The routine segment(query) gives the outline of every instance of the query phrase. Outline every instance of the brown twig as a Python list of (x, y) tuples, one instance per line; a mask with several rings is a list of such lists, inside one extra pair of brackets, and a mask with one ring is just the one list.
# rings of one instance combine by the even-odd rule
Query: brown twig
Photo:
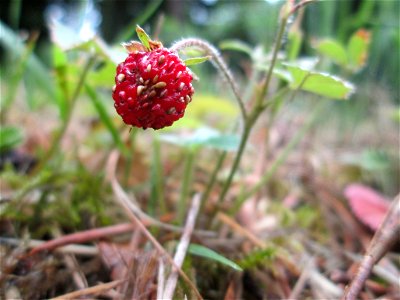
[(391, 245), (399, 238), (400, 230), (400, 194), (393, 201), (387, 214), (384, 220), (376, 232), (370, 244), (354, 278), (342, 297), (342, 300), (355, 300), (362, 289), (371, 272), (373, 267), (389, 250)]
[[(56, 246), (59, 247), (54, 250), (61, 253), (65, 253), (90, 256), (97, 255), (98, 251), (96, 247), (92, 246), (88, 246), (76, 244), (70, 244), (66, 246)], [(17, 246), (22, 245), (26, 248), (46, 248), (48, 247), (43, 245), (50, 243), (46, 241), (38, 240), (31, 239), (27, 241), (21, 239), (9, 238), (4, 238), (0, 237), (0, 243), (9, 244), (7, 245)], [(40, 249), (42, 250), (34, 251), (36, 253), (45, 249)], [(29, 252), (28, 256), (32, 254)]]
[(113, 236), (131, 231), (135, 228), (132, 223), (125, 223), (121, 224), (99, 228), (83, 231), (59, 237), (44, 243), (40, 245), (35, 247), (30, 251), (29, 255), (33, 255), (39, 252), (44, 251), (50, 251), (54, 249), (68, 244), (73, 244), (82, 243), (98, 239), (103, 238), (107, 236)]

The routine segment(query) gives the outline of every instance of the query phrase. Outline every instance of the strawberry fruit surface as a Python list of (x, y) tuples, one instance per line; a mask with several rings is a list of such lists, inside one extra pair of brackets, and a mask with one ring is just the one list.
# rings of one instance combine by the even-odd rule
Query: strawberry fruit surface
[(144, 129), (148, 128), (159, 129), (170, 126), (177, 120), (183, 117), (187, 105), (192, 99), (194, 89), (191, 83), (193, 78), (190, 71), (179, 57), (173, 52), (161, 46), (159, 46), (154, 49), (150, 50), (143, 49), (132, 51), (128, 56), (124, 62), (120, 63), (117, 67), (113, 92), (114, 106), (117, 112), (126, 124)]

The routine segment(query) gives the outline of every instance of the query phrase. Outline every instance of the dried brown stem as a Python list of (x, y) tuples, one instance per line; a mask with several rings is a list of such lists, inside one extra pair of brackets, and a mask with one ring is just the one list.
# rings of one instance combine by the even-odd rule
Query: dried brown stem
[(376, 232), (359, 267), (356, 275), (342, 297), (342, 300), (355, 300), (361, 291), (372, 270), (373, 266), (389, 251), (391, 245), (399, 238), (400, 230), (400, 194), (393, 201), (387, 214), (384, 220)]
[(75, 244), (82, 243), (106, 237), (112, 235), (112, 236), (128, 232), (133, 230), (134, 226), (130, 223), (121, 224), (88, 230), (62, 236), (49, 241), (35, 247), (30, 251), (29, 255), (33, 255), (39, 252), (44, 251), (50, 251), (62, 246), (73, 243)]

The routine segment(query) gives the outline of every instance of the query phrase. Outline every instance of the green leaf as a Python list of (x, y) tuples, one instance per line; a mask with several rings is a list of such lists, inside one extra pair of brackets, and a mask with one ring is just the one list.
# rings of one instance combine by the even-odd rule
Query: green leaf
[[(24, 48), (23, 52), (20, 57), (17, 61), (12, 61), (11, 64), (13, 67), (9, 81), (7, 84), (8, 90), (5, 96), (2, 100), (0, 105), (2, 110), (1, 114), (4, 115), (7, 113), (7, 110), (12, 104), (16, 98), (17, 93), (19, 85), (22, 79), (30, 78), (28, 76), (24, 76), (25, 72), (27, 68), (28, 61), (31, 56), (36, 44), (37, 34), (29, 40)], [(32, 107), (31, 103), (28, 100), (28, 104)], [(29, 100), (28, 95), (25, 99)]]
[(94, 70), (88, 74), (88, 82), (89, 80), (91, 86), (96, 87), (110, 88), (110, 85), (114, 83), (115, 69), (115, 64), (107, 60), (101, 67), (95, 70)]
[(24, 135), (22, 129), (17, 127), (7, 126), (1, 126), (0, 129), (0, 153), (14, 148), (21, 144), (24, 138)]
[(400, 108), (395, 109), (392, 113), (392, 118), (395, 122), (400, 123)]
[(138, 37), (142, 43), (145, 47), (146, 49), (150, 50), (150, 43), (149, 43), (151, 39), (150, 38), (144, 30), (138, 24), (136, 27), (136, 32)]
[(55, 44), (54, 43), (52, 48), (53, 52), (53, 64), (55, 68), (59, 68), (64, 67), (67, 65), (67, 57), (65, 51), (63, 51), (60, 47)]
[(185, 60), (184, 61), (185, 65), (187, 66), (199, 64), (204, 62), (212, 58), (211, 56), (205, 56), (203, 57), (197, 57), (189, 58)]
[(355, 33), (351, 36), (348, 46), (348, 51), (350, 68), (356, 71), (360, 69), (365, 65), (367, 58), (368, 54), (368, 50), (370, 42), (370, 32), (364, 29), (360, 29)]
[(388, 154), (384, 151), (379, 149), (367, 149), (369, 150), (364, 150), (359, 158), (359, 162), (362, 167), (367, 170), (372, 171), (386, 170), (390, 168), (391, 164)]
[(206, 127), (202, 127), (193, 132), (191, 135), (183, 136), (180, 134), (164, 134), (160, 136), (161, 140), (177, 145), (185, 147), (192, 148), (203, 146), (216, 149), (228, 151), (236, 151), (238, 147), (240, 141), (239, 136), (231, 134), (223, 134), (213, 129)]
[(68, 61), (66, 53), (56, 44), (53, 44), (52, 50), (53, 56), (53, 63), (55, 71), (54, 73), (57, 85), (56, 96), (55, 98), (57, 102), (61, 118), (65, 121), (68, 113), (68, 103), (70, 87), (68, 83), (68, 72), (69, 70), (68, 65)]
[(251, 56), (253, 52), (251, 47), (247, 44), (241, 41), (237, 40), (225, 40), (219, 44), (220, 49), (223, 50), (231, 50), (235, 51), (242, 52)]
[(347, 57), (346, 49), (338, 42), (332, 39), (324, 39), (317, 43), (316, 49), (319, 53), (329, 58), (336, 63), (342, 66), (346, 66), (348, 60)]
[(291, 76), (289, 83), (290, 88), (294, 90), (299, 89), (317, 94), (323, 96), (334, 99), (339, 99), (343, 100), (348, 99), (355, 89), (352, 84), (341, 79), (335, 76), (320, 72), (312, 71), (307, 70), (291, 64), (284, 64), (287, 68)]
[(203, 246), (196, 244), (190, 244), (188, 250), (188, 252), (194, 255), (195, 255), (207, 258), (218, 262), (222, 264), (230, 267), (238, 271), (243, 271), (243, 269), (237, 264), (212, 250)]

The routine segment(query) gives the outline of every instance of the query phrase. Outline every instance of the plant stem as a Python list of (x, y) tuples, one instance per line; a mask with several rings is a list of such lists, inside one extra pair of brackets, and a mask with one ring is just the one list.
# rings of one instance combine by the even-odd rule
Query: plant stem
[(314, 110), (311, 115), (301, 129), (295, 133), (295, 134), (273, 162), (271, 165), (263, 175), (257, 184), (252, 187), (249, 191), (242, 193), (230, 211), (228, 215), (233, 215), (239, 210), (241, 206), (248, 198), (252, 196), (256, 193), (264, 186), (265, 186), (278, 169), (286, 160), (288, 156), (297, 145), (312, 126), (320, 114), (321, 110), (323, 107), (324, 102), (320, 102), (315, 106)]
[(288, 17), (284, 17), (281, 22), (276, 40), (274, 48), (270, 66), (264, 82), (263, 83), (260, 95), (257, 102), (260, 106), (265, 97), (268, 93), (269, 88), (273, 72), (274, 67), (276, 63), (279, 51), (281, 46), (284, 33), (286, 28), (287, 18)]
[(189, 149), (186, 154), (186, 155), (183, 178), (180, 197), (178, 204), (179, 205), (178, 210), (178, 219), (180, 223), (183, 223), (187, 206), (187, 201), (189, 193), (189, 189), (191, 185), (193, 175), (194, 165), (194, 159), (196, 151), (193, 149)]
[(70, 101), (66, 116), (61, 127), (57, 133), (54, 139), (51, 147), (46, 156), (42, 162), (37, 169), (37, 170), (51, 160), (55, 153), (58, 149), (68, 127), (70, 120), (72, 116), (73, 110), (78, 97), (83, 87), (88, 73), (90, 69), (94, 63), (96, 58), (95, 55), (91, 55), (88, 59), (85, 65), (82, 73), (80, 77)]
[(237, 101), (244, 121), (246, 120), (247, 114), (245, 107), (244, 102), (235, 83), (235, 81), (229, 69), (216, 48), (209, 43), (200, 39), (190, 38), (188, 39), (184, 39), (176, 43), (170, 47), (170, 51), (178, 51), (185, 48), (190, 47), (197, 47), (203, 50), (208, 55), (212, 56), (214, 65), (219, 69), (229, 83)]
[(218, 200), (218, 204), (221, 204), (223, 201), (232, 182), (234, 176), (237, 170), (246, 146), (248, 138), (250, 134), (251, 128), (253, 126), (248, 126), (247, 122), (246, 122), (241, 138), (240, 144), (236, 154), (236, 156), (232, 166), (228, 177), (224, 185), (219, 198)]
[(266, 78), (263, 82), (261, 92), (257, 98), (255, 105), (252, 110), (250, 114), (245, 118), (245, 123), (239, 147), (228, 178), (223, 187), (223, 189), (218, 200), (219, 205), (223, 202), (229, 188), (232, 182), (234, 176), (238, 168), (240, 162), (252, 128), (255, 123), (262, 112), (265, 108), (265, 105), (263, 105), (263, 100), (267, 94), (268, 90), (271, 80), (274, 67), (276, 63), (278, 54), (286, 26), (287, 21), (287, 17), (282, 18), (282, 19), (279, 31), (277, 37), (273, 52), (271, 63)]
[(219, 156), (216, 164), (210, 179), (208, 183), (205, 191), (202, 197), (201, 206), (201, 211), (208, 200), (208, 198), (215, 183), (217, 178), (217, 175), (226, 157), (227, 153), (227, 151), (223, 151)]

